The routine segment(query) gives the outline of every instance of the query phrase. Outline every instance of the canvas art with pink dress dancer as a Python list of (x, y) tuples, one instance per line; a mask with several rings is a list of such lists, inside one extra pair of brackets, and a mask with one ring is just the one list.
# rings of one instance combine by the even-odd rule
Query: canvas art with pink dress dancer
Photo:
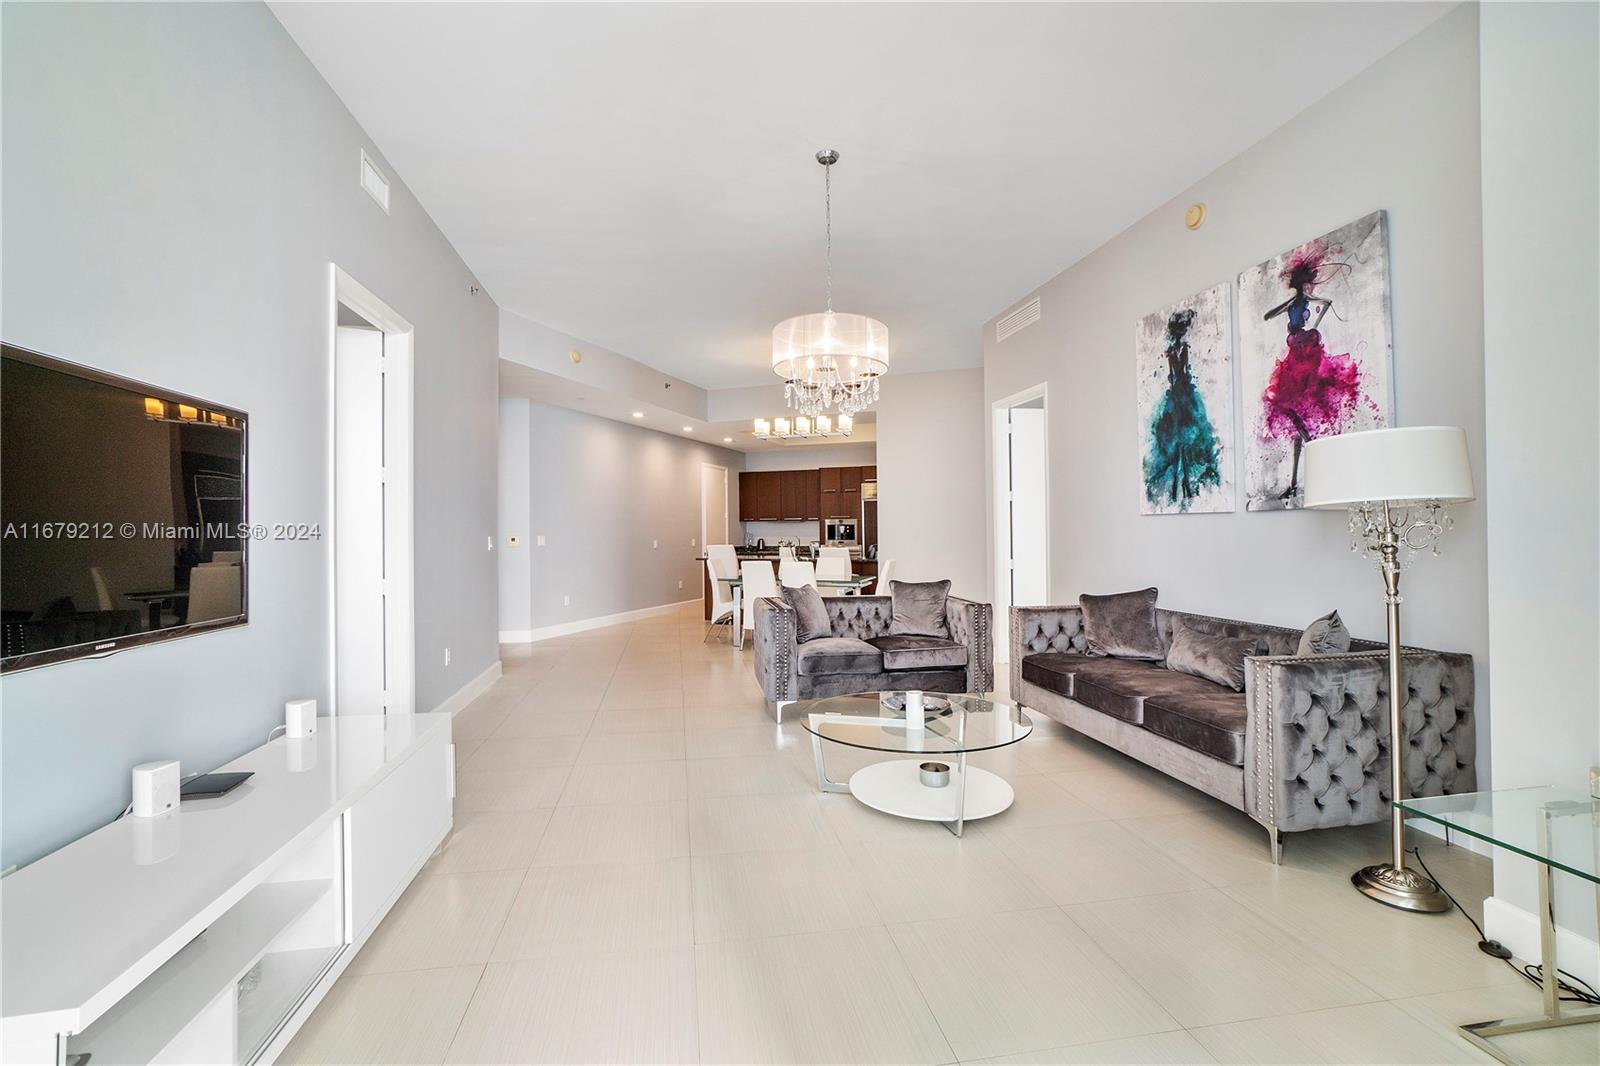
[(1290, 250), (1242, 273), (1238, 278), (1241, 367), (1246, 417), (1251, 420), (1243, 451), (1247, 510), (1293, 509), (1303, 505), (1303, 445), (1319, 437), (1388, 426), (1393, 415), (1386, 212), (1379, 211)]

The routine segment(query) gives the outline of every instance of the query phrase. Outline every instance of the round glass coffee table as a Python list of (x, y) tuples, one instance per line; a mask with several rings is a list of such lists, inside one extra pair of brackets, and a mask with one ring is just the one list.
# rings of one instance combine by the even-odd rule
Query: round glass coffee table
[[(964, 694), (885, 692), (855, 696), (843, 696), (800, 702), (795, 707), (800, 724), (811, 734), (819, 787), (822, 792), (848, 793), (867, 806), (898, 817), (941, 822), (959, 837), (967, 820), (989, 817), (1007, 809), (1015, 799), (1012, 787), (995, 773), (967, 765), (967, 754), (1002, 747), (1021, 741), (1033, 730), (1030, 719), (1017, 705)], [(824, 742), (903, 756), (925, 756), (874, 763), (855, 772), (846, 783), (831, 780), (826, 771)], [(916, 696), (923, 698), (921, 715), (916, 714)]]

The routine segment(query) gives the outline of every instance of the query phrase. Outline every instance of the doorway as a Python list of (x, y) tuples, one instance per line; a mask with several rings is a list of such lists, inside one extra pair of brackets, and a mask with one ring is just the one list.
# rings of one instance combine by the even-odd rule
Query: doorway
[(701, 470), (701, 547), (705, 548), (712, 544), (730, 543), (729, 473), (726, 467), (703, 462)]
[(994, 491), (995, 595), (997, 617), (1006, 618), (1011, 605), (1031, 606), (1049, 603), (1048, 454), (1047, 388), (1042, 384), (996, 402), (992, 410), (994, 439)]
[(335, 714), (409, 713), (414, 710), (413, 466), (412, 431), (413, 334), (411, 324), (335, 265), (332, 278), (330, 366), (330, 563), (332, 575), (329, 610), (333, 639), (330, 686)]

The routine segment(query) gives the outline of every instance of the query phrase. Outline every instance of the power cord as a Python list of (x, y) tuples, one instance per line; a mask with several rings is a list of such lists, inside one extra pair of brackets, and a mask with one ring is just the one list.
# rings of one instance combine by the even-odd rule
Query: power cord
[[(1501, 960), (1535, 986), (1543, 987), (1543, 965), (1526, 963), (1519, 966), (1514, 960), (1510, 951), (1497, 941), (1488, 939), (1482, 927), (1449, 891), (1438, 877), (1432, 874), (1421, 854), (1420, 848), (1412, 848), (1408, 851), (1417, 859), (1425, 874), (1437, 884), (1457, 910), (1475, 929), (1479, 937), (1478, 950)], [(1557, 967), (1557, 984), (1560, 1001), (1600, 1006), (1600, 993), (1581, 978)]]

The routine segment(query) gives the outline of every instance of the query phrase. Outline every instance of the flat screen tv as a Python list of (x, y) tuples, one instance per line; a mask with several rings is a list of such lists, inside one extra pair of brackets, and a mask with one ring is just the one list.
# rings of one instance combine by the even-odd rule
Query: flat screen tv
[(172, 391), (120, 378), (10, 345), (0, 346), (0, 626), (3, 630), (3, 673), (92, 656), (247, 622), (248, 554), (246, 451), (247, 417), (243, 412)]

